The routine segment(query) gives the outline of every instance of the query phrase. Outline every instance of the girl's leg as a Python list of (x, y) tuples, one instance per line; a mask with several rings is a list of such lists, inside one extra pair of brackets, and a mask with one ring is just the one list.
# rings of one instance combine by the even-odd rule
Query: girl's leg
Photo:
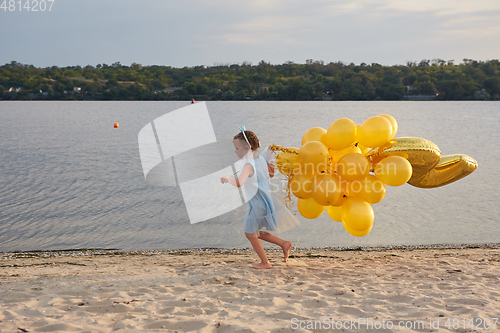
[(286, 262), (289, 256), (289, 252), (292, 246), (292, 242), (281, 239), (278, 237), (274, 235), (267, 232), (261, 231), (260, 234), (259, 238), (266, 241), (277, 245), (281, 247), (283, 251), (284, 255), (284, 261)]
[(268, 259), (262, 244), (256, 235), (245, 233), (246, 236), (252, 245), (252, 246), (258, 255), (262, 262), (258, 264), (252, 267), (252, 268), (259, 269), (267, 269), (272, 267)]

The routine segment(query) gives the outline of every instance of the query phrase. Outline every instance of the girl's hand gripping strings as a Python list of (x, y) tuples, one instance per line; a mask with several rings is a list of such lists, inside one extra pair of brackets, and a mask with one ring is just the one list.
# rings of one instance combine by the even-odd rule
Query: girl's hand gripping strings
[(230, 183), (229, 178), (234, 178), (232, 179), (236, 178), (233, 176), (235, 175), (240, 171), (238, 171), (233, 175), (232, 176), (229, 172), (227, 175), (228, 176), (222, 176), (220, 179), (221, 183), (223, 184), (227, 183)]
[(234, 186), (240, 187), (240, 184), (238, 178), (236, 178), (228, 174), (228, 176), (222, 176), (220, 179), (222, 184), (229, 183)]
[(229, 182), (228, 178), (230, 177), (229, 173), (228, 176), (222, 176), (220, 179), (222, 184), (228, 183)]
[(234, 186), (239, 187), (243, 186), (246, 180), (250, 175), (251, 173), (253, 176), (253, 168), (250, 164), (246, 164), (243, 168), (239, 177), (235, 179), (235, 177), (230, 175), (226, 176), (222, 176), (220, 179), (222, 184), (229, 183)]

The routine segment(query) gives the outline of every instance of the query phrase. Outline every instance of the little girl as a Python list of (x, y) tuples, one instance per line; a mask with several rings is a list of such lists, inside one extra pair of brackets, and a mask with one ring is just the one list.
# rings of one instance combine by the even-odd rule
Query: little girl
[[(257, 150), (260, 146), (259, 140), (254, 132), (241, 128), (241, 132), (234, 136), (233, 143), (235, 147), (235, 152), (239, 158), (246, 162), (238, 178), (222, 176), (221, 183), (229, 183), (234, 186), (240, 187), (244, 186), (247, 197), (252, 197), (249, 201), (249, 210), (244, 219), (244, 228), (246, 237), (247, 237), (261, 260), (261, 263), (251, 267), (257, 269), (268, 269), (272, 267), (265, 252), (262, 244), (259, 239), (278, 245), (282, 248), (284, 255), (284, 261), (286, 262), (293, 242), (283, 240), (275, 236), (267, 231), (272, 231), (279, 233), (290, 229), (298, 225), (300, 221), (288, 210), (284, 204), (280, 202), (276, 196), (271, 193), (270, 184), (270, 180), (274, 175), (274, 166), (271, 160), (269, 163), (264, 156), (268, 157), (273, 153), (267, 150), (267, 155), (263, 154), (259, 154)], [(261, 230), (263, 227), (267, 230)]]

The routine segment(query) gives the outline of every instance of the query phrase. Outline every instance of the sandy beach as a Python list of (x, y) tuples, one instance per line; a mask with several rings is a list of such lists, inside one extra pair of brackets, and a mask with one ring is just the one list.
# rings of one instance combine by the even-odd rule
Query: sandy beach
[(500, 259), (500, 244), (472, 246), (441, 246), (385, 248), (353, 248), (349, 249), (315, 248), (292, 249), (288, 263), (282, 262), (282, 253), (275, 248), (267, 249), (273, 268), (266, 270), (255, 270), (250, 267), (259, 261), (257, 255), (249, 249), (208, 249), (130, 252), (101, 250), (6, 253), (0, 254), (0, 332), (50, 332), (54, 331), (111, 332), (409, 332), (449, 332), (500, 331)]

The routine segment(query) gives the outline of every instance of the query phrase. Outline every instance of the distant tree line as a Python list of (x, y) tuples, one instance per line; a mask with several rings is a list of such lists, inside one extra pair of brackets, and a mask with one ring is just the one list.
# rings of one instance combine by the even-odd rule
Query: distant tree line
[(57, 67), (38, 68), (13, 61), (0, 67), (0, 99), (8, 100), (189, 100), (193, 98), (197, 100), (264, 100), (273, 101), (336, 100), (400, 100), (420, 96), (441, 100), (500, 100), (500, 60), (478, 61), (464, 58), (461, 64), (438, 59), (409, 62), (405, 65), (385, 66), (376, 63), (355, 65), (338, 62), (326, 63), (310, 59), (304, 64), (289, 62), (279, 65), (272, 65), (263, 61), (256, 65), (248, 63), (176, 68), (168, 66), (144, 66), (133, 62), (131, 66), (124, 66), (117, 62), (110, 65)]

